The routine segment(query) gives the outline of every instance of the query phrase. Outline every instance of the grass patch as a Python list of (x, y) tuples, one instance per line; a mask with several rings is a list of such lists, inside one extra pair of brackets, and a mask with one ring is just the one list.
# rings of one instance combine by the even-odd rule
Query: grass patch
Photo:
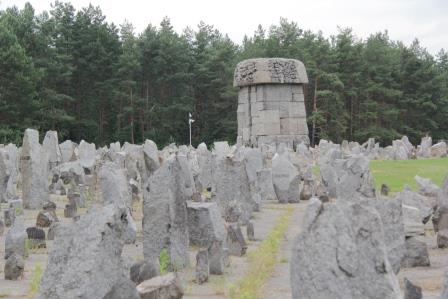
[(34, 296), (38, 293), (39, 289), (39, 287), (43, 272), (42, 266), (39, 264), (37, 264), (34, 269), (33, 271), (32, 278), (30, 284), (30, 290), (26, 298), (34, 298)]
[(444, 178), (448, 173), (448, 158), (439, 158), (437, 159), (398, 160), (373, 160), (370, 164), (370, 168), (374, 177), (377, 190), (380, 190), (381, 184), (385, 184), (389, 186), (391, 193), (401, 192), (405, 184), (409, 185), (412, 189), (416, 190), (416, 184), (414, 178), (415, 174), (422, 177), (429, 178), (440, 187)]
[(163, 249), (160, 253), (159, 257), (160, 271), (161, 275), (165, 274), (168, 272), (170, 264), (170, 258), (167, 249)]
[(281, 242), (288, 227), (289, 222), (294, 210), (293, 206), (288, 205), (286, 210), (278, 220), (276, 224), (265, 240), (254, 250), (248, 253), (248, 270), (244, 278), (240, 280), (237, 284), (230, 286), (230, 299), (254, 299), (262, 297), (260, 293), (263, 284), (272, 272), (277, 261), (277, 257)]

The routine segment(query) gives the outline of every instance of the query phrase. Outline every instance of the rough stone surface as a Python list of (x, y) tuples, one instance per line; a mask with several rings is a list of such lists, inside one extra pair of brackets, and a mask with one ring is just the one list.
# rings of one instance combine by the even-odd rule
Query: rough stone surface
[(198, 191), (202, 191), (212, 187), (212, 154), (207, 148), (206, 143), (200, 143), (197, 148), (197, 157), (199, 170), (198, 177)]
[(222, 275), (224, 271), (225, 263), (227, 259), (228, 250), (224, 245), (225, 241), (214, 241), (208, 248), (209, 265), (210, 273), (211, 274), (218, 275)]
[(175, 273), (169, 273), (162, 276), (158, 276), (151, 279), (143, 282), (137, 286), (137, 290), (139, 295), (140, 295), (140, 299), (181, 299), (183, 296), (183, 290), (179, 279)]
[(113, 163), (108, 162), (101, 166), (99, 173), (99, 177), (101, 188), (102, 193), (103, 201), (106, 204), (112, 203), (124, 205), (128, 207), (132, 207), (132, 197), (130, 187), (127, 181), (125, 170), (119, 168)]
[(375, 198), (375, 191), (374, 182), (369, 167), (369, 160), (363, 155), (353, 155), (346, 159), (331, 159), (326, 162), (321, 164), (321, 169), (322, 179), (324, 183), (328, 188), (330, 192), (330, 196), (348, 200), (362, 198)]
[(227, 239), (227, 243), (229, 250), (229, 254), (231, 255), (238, 256), (242, 256), (246, 253), (247, 247), (247, 245), (241, 230), (240, 226), (235, 224), (231, 224), (227, 226), (228, 235)]
[(188, 221), (188, 228), (190, 245), (202, 247), (208, 247), (215, 241), (225, 241), (227, 236), (225, 225), (223, 218), (216, 203), (211, 202), (209, 203), (190, 202), (187, 203)]
[(151, 173), (155, 171), (160, 167), (160, 163), (159, 158), (157, 145), (151, 140), (146, 140), (144, 144), (143, 145), (143, 151), (146, 167)]
[(212, 199), (217, 202), (221, 212), (225, 219), (232, 222), (236, 221), (247, 222), (251, 217), (253, 209), (253, 200), (250, 191), (249, 183), (244, 163), (243, 161), (239, 160), (235, 157), (227, 157), (220, 159), (214, 159), (213, 167), (212, 188)]
[(352, 203), (342, 202), (322, 204), (319, 200), (312, 198), (305, 218), (303, 231), (298, 237), (293, 248), (291, 264), (291, 277), (292, 297), (296, 299), (302, 298), (325, 299), (332, 298), (357, 299), (361, 298), (380, 299), (390, 298), (397, 299), (402, 298), (400, 292), (398, 281), (386, 257), (383, 228), (380, 217), (376, 211), (357, 202)]
[(440, 299), (448, 299), (448, 272), (445, 273), (443, 288)]
[(24, 134), (23, 143), (20, 158), (20, 167), (22, 178), (22, 191), (24, 207), (31, 209), (39, 209), (45, 201), (49, 199), (48, 183), (47, 179), (48, 175), (47, 167), (48, 157), (39, 143), (39, 135), (38, 131), (31, 129), (27, 129)]
[(422, 288), (413, 284), (412, 282), (405, 278), (404, 283), (404, 299), (422, 299)]
[(6, 235), (5, 240), (5, 260), (10, 256), (15, 253), (23, 257), (25, 257), (26, 252), (25, 247), (27, 236), (24, 226), (22, 218), (16, 218), (16, 220)]
[(70, 140), (65, 140), (67, 141), (62, 142), (59, 146), (61, 154), (61, 162), (64, 163), (76, 160), (75, 150), (76, 146), (77, 145)]
[(43, 147), (44, 151), (48, 154), (48, 158), (49, 168), (50, 170), (55, 167), (61, 163), (62, 163), (62, 155), (59, 147), (58, 140), (58, 135), (56, 131), (47, 131), (44, 138), (43, 143)]
[(184, 176), (177, 156), (172, 156), (149, 178), (149, 183), (144, 193), (143, 217), (143, 251), (145, 259), (150, 261), (158, 259), (163, 249), (167, 250), (170, 258), (170, 268), (180, 269), (188, 266), (189, 262), (187, 249), (189, 244), (188, 227), (187, 200), (191, 198), (188, 193)]
[(294, 148), (301, 143), (309, 143), (303, 92), (303, 84), (308, 81), (304, 65), (299, 60), (275, 58), (260, 58), (246, 60), (239, 63), (235, 70), (234, 85), (239, 87), (237, 118), (238, 118), (238, 140), (247, 145), (261, 146), (263, 144), (271, 144), (276, 146), (285, 142), (290, 148)]
[(384, 231), (384, 240), (387, 251), (387, 256), (394, 272), (396, 274), (400, 271), (401, 264), (405, 251), (405, 236), (403, 214), (402, 205), (402, 201), (398, 199), (388, 199), (384, 200), (372, 200), (375, 208), (380, 215)]
[(203, 249), (199, 250), (196, 256), (196, 266), (195, 273), (196, 281), (198, 284), (202, 284), (208, 281), (209, 275), (210, 274), (209, 267), (208, 250), (206, 249)]
[(448, 211), (444, 211), (440, 216), (438, 223), (437, 243), (438, 248), (448, 248)]
[(418, 237), (407, 237), (405, 243), (406, 248), (404, 257), (402, 261), (402, 267), (411, 267), (430, 266), (429, 255), (427, 245), (424, 241), (419, 240)]
[(269, 168), (265, 168), (260, 170), (257, 172), (257, 182), (262, 201), (269, 200), (278, 200), (277, 195), (276, 195), (273, 183), (272, 174), (272, 170)]
[(9, 256), (5, 263), (4, 270), (4, 274), (5, 280), (17, 280), (23, 276), (24, 268), (25, 267), (23, 258), (19, 254), (13, 253), (13, 254)]
[(113, 205), (108, 205), (100, 209), (91, 211), (79, 220), (68, 225), (61, 226), (57, 233), (40, 285), (39, 293), (37, 298), (41, 299), (64, 298), (119, 298), (139, 298), (134, 284), (129, 278), (129, 273), (125, 268), (121, 255), (124, 244), (130, 235), (135, 235), (135, 227), (129, 214), (125, 207), (117, 207)]
[(133, 282), (137, 285), (146, 280), (148, 280), (159, 275), (160, 275), (160, 266), (158, 262), (150, 262), (144, 261), (142, 262), (138, 262), (131, 266), (130, 271), (130, 277)]
[(298, 170), (294, 166), (290, 161), (288, 157), (288, 152), (283, 153), (275, 155), (272, 161), (272, 173), (274, 188), (278, 199), (280, 203), (293, 203), (299, 201), (300, 191), (300, 179)]

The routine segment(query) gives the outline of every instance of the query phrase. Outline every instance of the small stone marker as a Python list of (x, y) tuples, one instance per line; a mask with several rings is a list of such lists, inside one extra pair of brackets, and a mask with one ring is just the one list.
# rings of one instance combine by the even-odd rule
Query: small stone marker
[(17, 280), (23, 276), (24, 268), (24, 262), (23, 257), (18, 254), (14, 253), (6, 260), (5, 264), (4, 269), (5, 280)]
[(227, 242), (229, 250), (229, 254), (231, 255), (238, 256), (242, 256), (246, 253), (247, 245), (241, 230), (240, 226), (236, 224), (230, 224), (227, 229), (228, 231), (228, 235)]
[(247, 237), (249, 241), (255, 241), (254, 226), (252, 222), (250, 221), (248, 221), (246, 227)]
[(197, 284), (202, 284), (207, 281), (208, 281), (210, 271), (209, 268), (208, 250), (206, 249), (203, 249), (199, 250), (196, 256), (196, 270), (195, 274)]

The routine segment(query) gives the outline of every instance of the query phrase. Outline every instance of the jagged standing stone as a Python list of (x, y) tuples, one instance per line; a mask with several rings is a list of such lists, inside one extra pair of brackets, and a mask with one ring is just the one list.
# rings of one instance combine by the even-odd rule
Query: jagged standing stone
[(31, 129), (27, 129), (24, 135), (20, 158), (20, 166), (22, 181), (22, 189), (24, 208), (35, 209), (41, 208), (44, 202), (49, 199), (48, 184), (48, 173), (47, 169), (48, 157), (39, 143), (39, 135), (38, 131)]
[(202, 249), (200, 250), (199, 250), (196, 256), (196, 269), (195, 273), (196, 281), (198, 284), (202, 284), (208, 280), (210, 272), (209, 267), (208, 250), (206, 249)]
[(253, 211), (253, 200), (251, 196), (248, 178), (243, 161), (242, 161), (233, 156), (229, 157), (224, 157), (220, 159), (216, 158), (214, 160), (212, 185), (213, 183), (212, 194), (212, 199), (217, 202), (218, 205), (222, 214), (227, 221), (234, 221), (232, 216), (235, 215), (234, 211), (240, 212), (237, 221), (244, 223), (250, 219)]
[(129, 208), (132, 208), (132, 196), (129, 184), (128, 183), (124, 169), (120, 169), (113, 163), (108, 162), (101, 167), (98, 175), (100, 180), (103, 202), (106, 204), (112, 203), (122, 205), (124, 205)]
[(5, 260), (14, 253), (18, 254), (23, 257), (26, 257), (26, 243), (27, 235), (23, 224), (24, 220), (21, 218), (17, 218), (13, 225), (9, 230), (5, 238)]
[(291, 276), (292, 298), (297, 299), (307, 298), (312, 299), (325, 299), (337, 297), (347, 299), (367, 298), (372, 299), (402, 299), (397, 278), (393, 272), (386, 255), (384, 240), (384, 234), (380, 217), (376, 211), (358, 202), (351, 202), (337, 201), (333, 203), (324, 204), (312, 197), (306, 213), (303, 230), (299, 235), (293, 247), (291, 263)]
[(268, 200), (278, 200), (277, 196), (275, 192), (272, 177), (272, 170), (269, 168), (265, 168), (260, 170), (257, 172), (257, 183), (261, 197), (262, 202), (263, 201)]
[(404, 257), (402, 261), (402, 267), (407, 267), (407, 268), (411, 267), (430, 266), (430, 262), (428, 250), (426, 242), (420, 240), (416, 237), (407, 237), (405, 243), (406, 248)]
[(76, 146), (76, 144), (69, 140), (65, 140), (67, 141), (62, 142), (59, 146), (61, 154), (61, 162), (64, 163), (76, 160), (75, 150)]
[(224, 271), (224, 267), (226, 266), (226, 262), (228, 258), (226, 255), (228, 254), (228, 249), (224, 247), (224, 241), (213, 241), (208, 248), (209, 265), (210, 273), (211, 274), (218, 275), (222, 275)]
[(292, 203), (299, 202), (300, 190), (300, 180), (299, 173), (295, 166), (289, 160), (287, 151), (280, 154), (276, 154), (272, 160), (272, 173), (274, 188), (275, 192), (280, 203)]
[(177, 156), (172, 156), (149, 178), (149, 183), (144, 192), (143, 213), (143, 251), (145, 259), (150, 261), (157, 260), (163, 250), (167, 250), (170, 260), (170, 269), (181, 269), (189, 265), (188, 247), (189, 243), (188, 227), (187, 200), (191, 198), (187, 190), (185, 183), (185, 179)]
[(217, 205), (214, 202), (206, 203), (187, 202), (189, 241), (191, 246), (208, 247), (216, 240), (225, 241), (227, 236), (225, 225), (224, 221)]
[(17, 280), (23, 276), (24, 268), (25, 267), (23, 258), (19, 254), (13, 253), (13, 254), (9, 256), (7, 260), (5, 261), (4, 272), (5, 280)]
[(402, 201), (399, 199), (387, 199), (385, 200), (368, 200), (369, 204), (371, 202), (379, 214), (383, 225), (384, 235), (384, 240), (387, 252), (387, 256), (395, 274), (399, 272), (405, 252), (405, 234), (403, 216)]
[(79, 220), (68, 225), (61, 226), (56, 235), (40, 285), (38, 299), (54, 299), (65, 298), (69, 299), (80, 298), (124, 298), (135, 299), (139, 298), (134, 284), (129, 278), (129, 272), (125, 268), (121, 255), (124, 244), (131, 238), (135, 238), (135, 226), (126, 208), (109, 205), (98, 209), (91, 210)]
[(48, 169), (50, 170), (62, 163), (62, 155), (59, 147), (58, 140), (58, 136), (56, 131), (47, 131), (43, 141), (43, 147), (44, 151), (48, 154)]

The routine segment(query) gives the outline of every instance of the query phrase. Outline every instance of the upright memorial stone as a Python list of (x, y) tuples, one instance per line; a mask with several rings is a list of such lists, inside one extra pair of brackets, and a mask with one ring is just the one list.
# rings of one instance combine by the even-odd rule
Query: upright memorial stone
[(31, 129), (26, 129), (23, 140), (20, 159), (20, 169), (22, 177), (22, 192), (24, 207), (31, 209), (37, 209), (41, 207), (45, 201), (49, 200), (49, 194), (48, 187), (49, 183), (47, 179), (47, 169), (48, 157), (39, 142), (39, 134), (37, 130)]
[(271, 144), (276, 145), (284, 143), (291, 147), (295, 147), (302, 142), (309, 143), (303, 89), (303, 84), (308, 83), (308, 79), (305, 67), (302, 62), (294, 59), (270, 58), (247, 59), (239, 63), (235, 69), (233, 86), (240, 88), (239, 92), (237, 116), (238, 120), (238, 136), (246, 145), (259, 146), (263, 144)]

